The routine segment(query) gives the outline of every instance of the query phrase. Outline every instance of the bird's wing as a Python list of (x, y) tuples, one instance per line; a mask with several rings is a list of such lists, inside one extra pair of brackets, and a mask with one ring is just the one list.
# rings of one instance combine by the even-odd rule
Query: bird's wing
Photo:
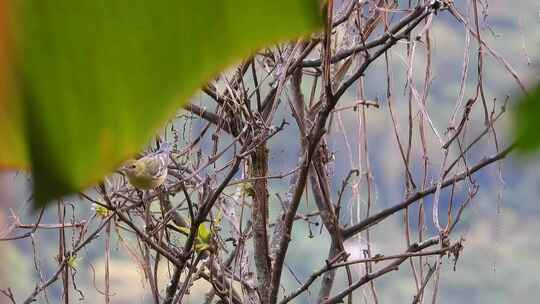
[(144, 160), (146, 167), (146, 172), (150, 175), (155, 177), (159, 177), (165, 174), (166, 174), (167, 170), (168, 162), (169, 164), (168, 154), (164, 153), (157, 153), (159, 154), (150, 155), (146, 156)]

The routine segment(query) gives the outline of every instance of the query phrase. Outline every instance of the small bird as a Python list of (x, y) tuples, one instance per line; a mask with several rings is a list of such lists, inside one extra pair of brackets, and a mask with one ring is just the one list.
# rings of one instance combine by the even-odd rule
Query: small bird
[(168, 172), (169, 156), (171, 149), (170, 145), (166, 143), (163, 143), (158, 151), (149, 154), (137, 160), (128, 160), (122, 168), (122, 172), (124, 172), (130, 184), (140, 190), (147, 190), (154, 189), (160, 186), (165, 182)]

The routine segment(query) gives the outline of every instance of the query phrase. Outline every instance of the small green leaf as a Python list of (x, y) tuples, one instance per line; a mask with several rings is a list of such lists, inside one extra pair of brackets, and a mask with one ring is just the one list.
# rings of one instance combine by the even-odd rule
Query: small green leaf
[(212, 232), (216, 232), (214, 231), (220, 228), (222, 220), (223, 216), (223, 213), (221, 209), (218, 209), (217, 213), (216, 214), (212, 223), (211, 228)]
[(211, 235), (211, 231), (207, 228), (205, 224), (200, 224), (198, 230), (198, 234), (197, 238), (199, 239), (201, 243), (208, 244), (210, 240)]
[(93, 204), (93, 208), (96, 215), (98, 217), (102, 219), (104, 219), (109, 216), (110, 212), (110, 210), (105, 207), (98, 204)]
[(186, 227), (177, 226), (175, 225), (176, 228), (180, 231), (187, 236), (188, 235), (190, 234), (190, 228)]
[(67, 265), (71, 268), (76, 268), (78, 265), (78, 259), (76, 255), (70, 255), (67, 261)]
[(199, 253), (200, 253), (206, 250), (210, 247), (208, 244), (204, 244), (200, 243), (195, 245), (195, 251)]
[(525, 152), (537, 150), (540, 145), (540, 134), (538, 130), (540, 130), (540, 83), (535, 88), (522, 98), (514, 112), (514, 119), (515, 131), (518, 143), (518, 149)]
[[(205, 224), (200, 224), (198, 228), (194, 246), (196, 252), (202, 252), (206, 250), (210, 247), (210, 243), (212, 232), (211, 230), (207, 228)], [(183, 233), (183, 234), (188, 235), (191, 233), (191, 229), (187, 227), (179, 227), (175, 225), (175, 229), (176, 228)]]
[(255, 190), (253, 186), (250, 182), (247, 182), (242, 184), (242, 189), (243, 193), (244, 193), (249, 197), (254, 198), (255, 196)]

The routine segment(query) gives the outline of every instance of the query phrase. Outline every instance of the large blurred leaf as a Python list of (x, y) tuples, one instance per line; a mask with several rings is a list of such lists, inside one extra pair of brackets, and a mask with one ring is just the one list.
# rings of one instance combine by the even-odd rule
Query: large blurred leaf
[(14, 91), (13, 82), (10, 76), (9, 55), (9, 44), (7, 0), (0, 0), (0, 168), (7, 166), (12, 168), (17, 167), (26, 167), (26, 153), (24, 149), (23, 134), (20, 121), (20, 109), (18, 105), (12, 102)]
[[(12, 0), (10, 22), (15, 43), (12, 59), (17, 98), (0, 100), (0, 166), (28, 166), (27, 151), (33, 173), (37, 198), (43, 201), (77, 190), (99, 180), (122, 160), (134, 154), (169, 117), (207, 80), (221, 69), (247, 55), (257, 48), (279, 40), (287, 39), (316, 30), (321, 24), (318, 0), (200, 0), (196, 1), (98, 0), (75, 1), (71, 0)], [(7, 39), (3, 26), (0, 30), (0, 43)], [(2, 87), (2, 98), (9, 91)], [(0, 56), (0, 67), (4, 68), (3, 60)]]
[(539, 84), (526, 95), (522, 99), (518, 105), (514, 115), (515, 127), (518, 140), (518, 146), (520, 150), (525, 151), (537, 150), (540, 146), (540, 84)]

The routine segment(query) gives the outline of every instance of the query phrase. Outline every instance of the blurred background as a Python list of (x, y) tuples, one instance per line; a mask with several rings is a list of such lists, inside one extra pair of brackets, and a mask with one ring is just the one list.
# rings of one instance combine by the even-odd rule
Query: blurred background
[[(465, 247), (455, 267), (449, 259), (444, 259), (440, 280), (438, 303), (507, 303), (511, 302), (536, 303), (540, 297), (540, 238), (540, 154), (523, 156), (512, 155), (508, 158), (483, 170), (473, 177), (480, 186), (479, 193), (468, 207), (454, 237), (463, 237)], [(505, 1), (497, 0), (483, 6), (489, 12), (483, 30), (483, 38), (512, 65), (526, 84), (540, 78), (540, 5), (538, 0)], [(384, 65), (380, 59), (370, 70), (365, 80), (366, 96), (381, 103), (381, 109), (369, 108), (367, 112), (369, 153), (374, 182), (374, 210), (380, 210), (401, 202), (404, 193), (402, 160), (396, 156), (396, 142), (387, 108)], [(447, 12), (441, 12), (434, 20), (432, 31), (433, 77), (429, 110), (436, 126), (444, 127), (455, 104), (462, 67), (465, 43), (463, 29)], [(34, 238), (1, 242), (0, 289), (11, 287), (17, 300), (24, 299), (41, 279), (47, 279), (56, 268), (58, 233), (54, 230), (40, 230)], [(328, 236), (318, 225), (297, 221), (287, 259), (289, 271), (285, 275), (284, 290), (294, 289), (307, 279), (312, 272), (323, 266), (328, 252)], [(143, 272), (139, 269), (123, 243), (114, 238), (112, 242), (111, 282), (114, 303), (151, 303)], [(98, 238), (81, 253), (76, 270), (77, 288), (82, 294), (74, 294), (72, 303), (101, 303), (104, 272), (103, 239)], [(3, 232), (15, 215), (24, 223), (30, 224), (36, 215), (31, 209), (30, 178), (22, 173), (1, 173), (0, 178), (0, 201), (3, 209), (0, 222)], [(347, 130), (348, 138), (337, 135), (330, 137), (328, 145), (336, 160), (331, 166), (334, 176), (332, 190), (334, 194), (340, 189), (342, 181), (349, 172), (358, 154), (357, 135), (358, 113), (352, 110), (342, 112), (334, 127)], [(510, 109), (519, 95), (514, 79), (490, 56), (486, 54), (484, 87), (489, 100), (493, 101), (498, 111), (508, 96)], [(380, 303), (408, 303), (416, 293), (410, 265), (405, 262), (398, 270), (375, 281)], [(298, 148), (296, 127), (292, 123), (285, 131), (270, 141), (271, 174), (287, 173), (296, 165)], [(395, 215), (371, 231), (371, 245), (374, 252), (389, 255), (402, 252), (406, 245), (403, 240), (404, 227), (401, 215)], [(399, 125), (405, 125), (407, 118), (407, 96), (403, 94), (406, 65), (400, 57), (404, 46), (397, 46), (391, 59), (396, 95), (393, 104)], [(493, 136), (487, 136), (472, 152), (471, 163), (496, 152)], [(496, 125), (498, 140), (502, 148), (511, 143), (510, 116), (508, 112)], [(476, 81), (476, 43), (471, 39), (471, 60), (465, 96), (473, 95)], [(275, 194), (286, 192), (287, 180), (271, 182), (272, 214), (274, 220), (279, 207)], [(431, 177), (435, 179), (440, 161), (434, 137), (429, 139)], [(77, 198), (67, 198), (75, 207), (75, 217), (81, 219), (90, 218), (91, 206), (78, 202)], [(47, 299), (40, 297), (38, 303), (58, 303), (61, 287), (59, 281), (48, 288)], [(208, 286), (201, 284), (183, 299), (185, 303), (200, 303)], [(297, 298), (298, 303), (312, 303), (316, 297), (319, 284), (315, 283), (305, 296)], [(43, 223), (55, 222), (56, 207), (51, 206), (45, 215)], [(419, 68), (425, 66), (424, 49), (420, 47), (414, 63)], [(475, 115), (470, 125), (483, 130), (483, 116)], [(317, 208), (308, 199), (302, 205), (301, 212), (309, 213)], [(421, 149), (413, 149), (413, 158), (418, 166), (421, 160)], [(343, 98), (343, 106), (354, 103), (353, 92)], [(353, 221), (354, 214), (344, 213), (342, 223)], [(193, 98), (193, 102), (203, 104), (208, 101), (201, 95)], [(355, 303), (362, 303), (363, 290), (356, 292)], [(432, 236), (434, 231), (428, 215), (427, 234)], [(352, 194), (348, 193), (345, 201), (353, 206)], [(361, 245), (352, 242), (347, 245), (354, 251)], [(163, 267), (162, 281), (166, 282), (167, 268)], [(345, 280), (341, 276), (338, 286), (345, 287)], [(429, 286), (426, 296), (429, 301), (432, 291)], [(428, 211), (431, 202), (429, 198), (425, 201)], [(211, 139), (201, 145), (210, 147)], [(195, 121), (193, 130), (197, 130), (199, 124)], [(421, 85), (424, 79), (415, 79)], [(124, 234), (129, 244), (129, 234)], [(413, 174), (420, 176), (419, 170)]]

